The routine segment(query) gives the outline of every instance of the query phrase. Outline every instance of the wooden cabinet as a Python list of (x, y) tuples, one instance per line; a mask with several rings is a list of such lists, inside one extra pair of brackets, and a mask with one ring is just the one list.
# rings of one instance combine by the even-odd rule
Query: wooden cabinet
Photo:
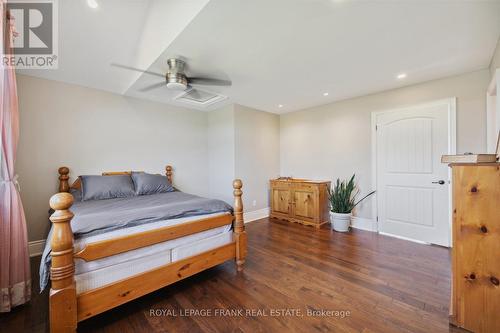
[(452, 164), (453, 194), (453, 229), (452, 272), (452, 293), (450, 311), (450, 323), (476, 333), (487, 332), (500, 332), (500, 194), (500, 163), (485, 163), (483, 164)]
[(318, 227), (325, 223), (329, 223), (329, 213), (328, 190), (330, 183), (329, 181), (316, 181), (301, 179), (286, 179), (282, 180), (270, 180), (271, 194), (271, 217)]
[(288, 215), (289, 213), (291, 198), (290, 192), (288, 186), (284, 187), (279, 186), (272, 189), (272, 198), (271, 203), (272, 209), (271, 207), (272, 212), (279, 214)]

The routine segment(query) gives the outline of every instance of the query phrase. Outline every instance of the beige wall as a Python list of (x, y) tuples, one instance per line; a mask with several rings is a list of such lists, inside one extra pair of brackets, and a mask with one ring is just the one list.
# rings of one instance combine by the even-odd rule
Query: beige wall
[(269, 180), (279, 174), (279, 116), (240, 105), (234, 104), (208, 113), (209, 177), (209, 191), (211, 197), (221, 199), (231, 204), (233, 203), (232, 182), (236, 177), (243, 180), (243, 193), (244, 211), (249, 212), (269, 207), (268, 184)]
[[(483, 70), (458, 76), (437, 80), (376, 94), (351, 99), (282, 115), (280, 119), (280, 136), (281, 176), (287, 176), (326, 179), (346, 178), (356, 172), (362, 195), (371, 189), (371, 112), (391, 109), (451, 97), (457, 97), (457, 152), (484, 152), (486, 148), (485, 99), (486, 88), (489, 82), (489, 70)], [(371, 203), (372, 199), (368, 199), (358, 210), (357, 215), (363, 217), (371, 217)]]
[(174, 184), (181, 189), (191, 193), (203, 195), (208, 195), (207, 146), (207, 114), (200, 112), (131, 98), (73, 85), (19, 75), (18, 80), (20, 111), (20, 128), (21, 132), (16, 169), (20, 177), (21, 193), (27, 217), (29, 240), (45, 239), (49, 227), (48, 216), (48, 199), (57, 189), (57, 168), (62, 165), (69, 166), (73, 176), (81, 174), (94, 174), (108, 170), (141, 170), (163, 174), (166, 163), (174, 166)]
[(232, 205), (234, 201), (232, 183), (235, 177), (235, 138), (234, 115), (234, 105), (229, 105), (221, 109), (212, 111), (208, 113), (208, 154), (209, 196), (212, 198), (221, 199)]
[(280, 157), (279, 150), (279, 138), (280, 124), (278, 115), (265, 112), (239, 105), (235, 105), (235, 174), (237, 178), (241, 178), (244, 182), (244, 191), (243, 198), (245, 211), (252, 211), (267, 208), (269, 207), (269, 179), (276, 178), (279, 174)]
[(494, 85), (490, 88), (497, 87), (489, 92), (487, 99), (487, 130), (488, 134), (487, 143), (488, 148), (487, 153), (495, 153), (500, 127), (500, 100), (498, 96), (498, 93), (500, 85), (500, 39), (499, 39), (489, 67), (491, 82), (495, 79)]
[(500, 38), (499, 41), (497, 43), (496, 48), (491, 61), (489, 68), (490, 72), (490, 75), (492, 78), (497, 68), (500, 68)]

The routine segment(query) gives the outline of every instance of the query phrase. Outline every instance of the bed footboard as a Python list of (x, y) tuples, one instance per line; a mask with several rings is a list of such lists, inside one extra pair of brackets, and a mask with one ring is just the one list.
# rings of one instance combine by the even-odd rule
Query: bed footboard
[[(235, 259), (237, 271), (241, 272), (245, 263), (247, 240), (243, 218), (242, 181), (236, 178), (233, 183), (234, 205), (234, 214), (201, 219), (183, 225), (166, 227), (133, 235), (124, 236), (91, 244), (78, 253), (74, 253), (73, 234), (70, 223), (74, 214), (69, 210), (73, 202), (73, 197), (68, 191), (72, 188), (80, 188), (78, 178), (73, 185), (69, 186), (69, 169), (63, 166), (59, 171), (59, 192), (50, 198), (50, 206), (54, 211), (50, 218), (53, 225), (52, 237), (50, 241), (52, 261), (50, 271), (51, 284), (49, 304), (51, 332), (75, 332), (79, 321), (84, 320), (102, 312), (175, 282), (231, 259)], [(225, 225), (233, 223), (233, 242), (228, 244), (170, 264), (77, 295), (76, 291), (74, 258), (78, 258), (88, 261), (110, 256), (161, 242)], [(172, 181), (172, 167), (167, 166), (166, 174), (170, 182)]]

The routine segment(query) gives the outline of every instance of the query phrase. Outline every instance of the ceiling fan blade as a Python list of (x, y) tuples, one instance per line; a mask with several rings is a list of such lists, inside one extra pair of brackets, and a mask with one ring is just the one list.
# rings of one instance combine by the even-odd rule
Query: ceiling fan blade
[(156, 89), (163, 86), (166, 87), (166, 83), (164, 82), (160, 82), (153, 84), (140, 89), (138, 90), (141, 92), (146, 92), (151, 90)]
[(197, 77), (188, 77), (188, 82), (191, 84), (207, 85), (218, 86), (231, 86), (232, 84), (233, 83), (229, 80), (215, 79), (211, 78)]
[(125, 65), (114, 63), (109, 64), (114, 67), (135, 71), (152, 75), (157, 76), (164, 78), (166, 76), (163, 74), (146, 70), (144, 70), (137, 68)]

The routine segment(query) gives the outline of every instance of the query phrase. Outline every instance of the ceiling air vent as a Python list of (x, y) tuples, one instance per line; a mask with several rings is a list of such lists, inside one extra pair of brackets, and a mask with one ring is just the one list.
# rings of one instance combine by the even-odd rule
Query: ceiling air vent
[(188, 103), (192, 105), (201, 106), (208, 106), (226, 99), (228, 97), (221, 95), (213, 93), (193, 88), (184, 92), (175, 98), (176, 101), (184, 102)]

